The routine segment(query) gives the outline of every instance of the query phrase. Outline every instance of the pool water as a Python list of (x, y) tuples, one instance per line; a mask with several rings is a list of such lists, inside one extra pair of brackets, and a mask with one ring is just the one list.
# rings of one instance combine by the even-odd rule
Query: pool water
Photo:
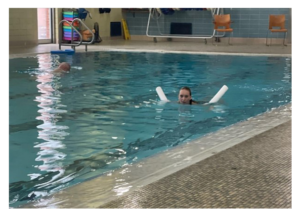
[[(9, 179), (10, 183), (9, 198), (11, 207), (16, 207), (31, 200), (62, 189), (138, 161), (175, 146), (195, 139), (224, 127), (291, 102), (291, 58), (286, 57), (180, 54), (168, 53), (90, 52), (71, 55), (60, 55), (40, 54), (35, 57), (9, 59)], [(184, 86), (191, 87), (193, 99), (197, 101), (209, 101), (223, 85), (227, 85), (229, 89), (219, 102), (213, 105), (180, 105), (176, 103), (179, 89)], [(62, 61), (68, 61), (73, 67), (69, 73), (54, 75), (51, 71)], [(165, 104), (160, 103), (155, 90), (156, 86), (161, 86), (170, 102)]]

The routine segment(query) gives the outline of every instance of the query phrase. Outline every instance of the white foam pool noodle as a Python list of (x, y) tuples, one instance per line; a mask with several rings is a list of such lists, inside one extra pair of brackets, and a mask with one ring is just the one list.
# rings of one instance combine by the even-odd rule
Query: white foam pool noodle
[(228, 89), (229, 88), (225, 85), (223, 85), (223, 86), (218, 92), (209, 102), (210, 103), (215, 103), (219, 101), (219, 100), (225, 93)]
[(157, 93), (161, 101), (169, 101), (165, 95), (161, 87), (157, 87), (156, 90)]

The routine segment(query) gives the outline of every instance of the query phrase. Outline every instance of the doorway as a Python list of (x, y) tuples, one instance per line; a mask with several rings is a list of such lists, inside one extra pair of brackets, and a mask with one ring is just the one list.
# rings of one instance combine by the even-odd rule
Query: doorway
[(53, 43), (53, 9), (49, 8), (37, 8), (38, 16), (38, 43), (42, 43), (44, 44), (49, 43)]

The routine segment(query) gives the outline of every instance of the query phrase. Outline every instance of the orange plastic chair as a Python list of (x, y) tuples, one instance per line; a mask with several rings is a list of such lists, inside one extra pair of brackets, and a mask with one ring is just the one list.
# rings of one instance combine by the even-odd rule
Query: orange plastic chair
[[(283, 45), (287, 45), (285, 43), (286, 36), (287, 34), (287, 30), (284, 25), (285, 25), (285, 15), (269, 15), (269, 28), (267, 34), (266, 41), (266, 45), (269, 46), (268, 43), (268, 38), (269, 32), (274, 33), (272, 32), (277, 32), (284, 33)], [(272, 41), (272, 37), (270, 43), (271, 46)], [(274, 30), (273, 27), (276, 27)]]
[[(233, 34), (233, 30), (234, 29), (230, 28), (230, 24), (232, 23), (230, 18), (230, 14), (225, 14), (223, 15), (214, 15), (214, 30), (218, 32), (222, 32), (226, 33), (227, 32), (231, 32), (231, 34)], [(229, 35), (228, 44), (230, 44), (230, 37)], [(218, 36), (213, 36), (216, 37), (220, 37)], [(218, 28), (221, 27), (223, 28)]]

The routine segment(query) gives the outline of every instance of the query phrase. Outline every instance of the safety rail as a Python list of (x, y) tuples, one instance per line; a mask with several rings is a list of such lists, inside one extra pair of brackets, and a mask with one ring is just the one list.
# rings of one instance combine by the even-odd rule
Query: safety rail
[[(155, 8), (149, 8), (149, 14), (146, 32), (146, 36), (151, 37), (153, 37), (155, 42), (156, 42), (156, 37), (169, 38), (195, 38), (200, 39), (198, 38), (205, 39), (205, 44), (207, 41), (206, 39), (210, 39), (216, 37), (222, 37), (226, 34), (224, 32), (223, 35), (215, 35), (216, 31), (214, 29), (212, 35), (206, 35), (208, 36), (200, 35), (183, 35), (165, 34), (161, 33), (159, 24), (158, 22), (159, 14)], [(157, 28), (160, 35), (149, 35), (149, 27), (151, 18), (156, 18), (153, 16), (156, 16)], [(211, 11), (212, 17), (214, 20), (214, 15), (216, 15), (224, 13), (222, 8), (212, 8)]]
[[(79, 18), (75, 18), (71, 23), (69, 21), (65, 20), (61, 20), (59, 24), (59, 50), (61, 50), (61, 46), (71, 46), (75, 51), (75, 47), (80, 45), (83, 44), (85, 45), (85, 51), (87, 51), (87, 45), (92, 44), (93, 44), (94, 40), (95, 40), (95, 36), (92, 30), (89, 29)], [(79, 21), (90, 33), (91, 31), (92, 37), (91, 41), (87, 42), (82, 41), (82, 36), (80, 32), (73, 26), (73, 24), (75, 21)], [(68, 23), (71, 27), (71, 42), (70, 44), (66, 43), (62, 43), (62, 35), (61, 24), (64, 22)], [(80, 41), (78, 42), (73, 40), (73, 30), (75, 30), (78, 34), (80, 38)]]

